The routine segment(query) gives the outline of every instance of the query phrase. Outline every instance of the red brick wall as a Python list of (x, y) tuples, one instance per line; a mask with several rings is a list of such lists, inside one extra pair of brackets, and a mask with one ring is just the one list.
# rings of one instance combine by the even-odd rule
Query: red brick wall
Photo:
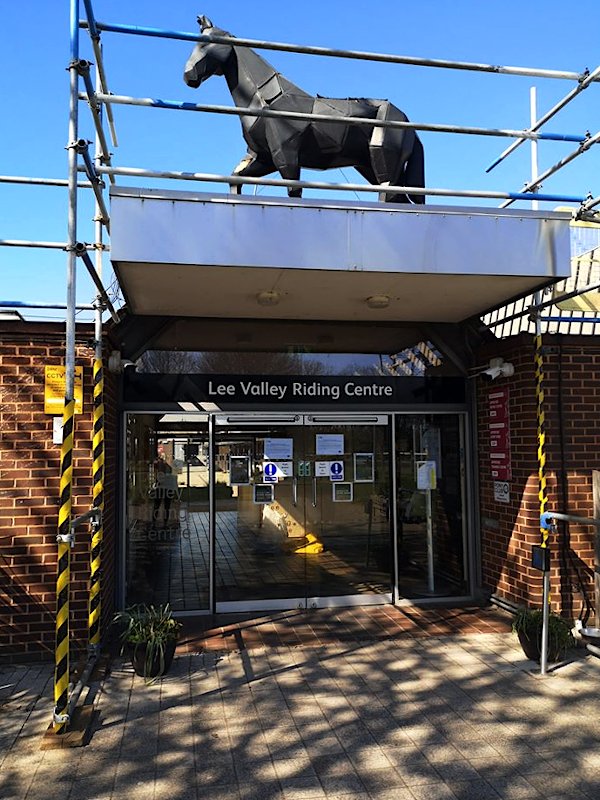
[[(44, 413), (44, 366), (65, 364), (64, 325), (9, 322), (0, 325), (0, 658), (53, 658), (55, 630), (57, 527), (60, 469), (60, 445), (52, 443), (53, 416)], [(83, 366), (84, 401), (83, 413), (75, 415), (73, 487), (73, 517), (88, 510), (92, 502), (92, 453), (93, 397), (92, 393), (93, 327), (83, 326), (77, 330), (76, 364)], [(87, 608), (89, 569), (89, 525), (83, 525), (77, 530), (71, 565), (71, 624), (73, 657), (87, 645)], [(113, 613), (114, 540), (115, 404), (105, 400), (108, 410), (106, 417), (106, 508), (104, 526), (104, 580), (109, 589), (103, 593), (106, 621)], [(108, 378), (108, 394), (115, 393)]]
[[(482, 571), (483, 585), (498, 597), (518, 605), (540, 606), (542, 594), (542, 574), (531, 567), (531, 546), (540, 543), (539, 518), (537, 439), (537, 411), (533, 336), (522, 335), (498, 342), (493, 348), (488, 347), (479, 354), (479, 363), (485, 364), (491, 357), (502, 356), (515, 365), (515, 376), (487, 383), (477, 378)], [(545, 335), (543, 339), (547, 489), (549, 510), (589, 517), (593, 517), (592, 472), (600, 467), (600, 343), (597, 338), (554, 335)], [(551, 600), (553, 609), (575, 619), (587, 608), (586, 598), (593, 602), (594, 529), (590, 526), (560, 523), (558, 532), (549, 539), (552, 553)], [(509, 504), (494, 500), (489, 453), (489, 391), (500, 386), (509, 386), (512, 475)]]

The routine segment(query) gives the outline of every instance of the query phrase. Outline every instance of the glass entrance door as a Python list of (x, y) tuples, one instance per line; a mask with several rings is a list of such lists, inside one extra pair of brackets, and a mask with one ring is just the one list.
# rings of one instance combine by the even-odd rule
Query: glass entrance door
[(210, 604), (209, 470), (208, 465), (209, 442), (208, 418), (205, 413), (127, 414), (126, 437), (124, 572), (124, 604), (146, 603), (155, 604), (168, 603), (175, 612), (208, 611)]
[(391, 601), (392, 570), (390, 518), (389, 433), (388, 418), (384, 415), (346, 417), (326, 415), (297, 415), (275, 418), (257, 416), (230, 415), (216, 419), (214, 457), (215, 489), (215, 602), (218, 611), (255, 608), (301, 607)]
[(397, 415), (395, 436), (396, 450), (397, 508), (398, 596), (408, 598), (455, 597), (469, 595), (468, 549), (467, 544), (464, 427), (464, 418), (457, 414)]

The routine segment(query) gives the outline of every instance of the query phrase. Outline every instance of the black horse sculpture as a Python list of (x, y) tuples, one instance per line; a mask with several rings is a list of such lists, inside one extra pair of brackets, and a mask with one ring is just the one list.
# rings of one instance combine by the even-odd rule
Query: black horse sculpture
[[(249, 151), (232, 173), (236, 176), (260, 177), (278, 171), (284, 179), (299, 180), (301, 167), (323, 169), (352, 166), (371, 184), (384, 184), (424, 188), (424, 157), (422, 145), (414, 130), (361, 124), (264, 117), (240, 116), (243, 133)], [(407, 121), (406, 115), (387, 100), (357, 98), (337, 99), (310, 95), (278, 73), (268, 62), (248, 47), (238, 47), (228, 44), (199, 42), (185, 65), (184, 81), (194, 89), (213, 75), (224, 75), (236, 106), (247, 108), (268, 108), (273, 110), (357, 117), (366, 119)], [(424, 203), (424, 196), (419, 194), (382, 193), (379, 198), (387, 202), (401, 202)], [(208, 18), (201, 16), (197, 18), (203, 34), (231, 37), (229, 33), (214, 26)], [(301, 197), (301, 188), (288, 188), (289, 197)]]

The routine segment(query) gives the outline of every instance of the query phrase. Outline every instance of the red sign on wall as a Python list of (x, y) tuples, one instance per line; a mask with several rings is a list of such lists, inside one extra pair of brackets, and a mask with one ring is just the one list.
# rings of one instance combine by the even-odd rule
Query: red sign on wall
[(491, 471), (492, 478), (496, 481), (508, 481), (512, 480), (509, 416), (509, 390), (507, 386), (499, 389), (491, 390), (489, 394), (489, 436)]

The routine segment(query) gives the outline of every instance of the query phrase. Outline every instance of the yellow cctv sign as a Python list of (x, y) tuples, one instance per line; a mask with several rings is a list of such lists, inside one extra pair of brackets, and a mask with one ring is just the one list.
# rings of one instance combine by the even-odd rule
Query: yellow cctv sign
[[(63, 415), (66, 383), (66, 367), (57, 365), (50, 366), (45, 365), (44, 413), (58, 415)], [(74, 396), (75, 404), (74, 413), (82, 413), (83, 405), (83, 366), (76, 366), (74, 369)]]

